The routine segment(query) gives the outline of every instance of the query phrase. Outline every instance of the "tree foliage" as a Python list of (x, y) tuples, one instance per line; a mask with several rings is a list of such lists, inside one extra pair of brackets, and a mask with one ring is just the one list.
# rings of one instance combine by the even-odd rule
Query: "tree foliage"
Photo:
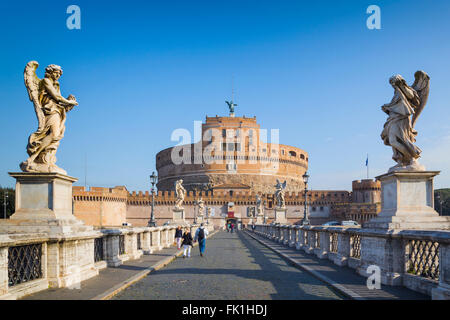
[(443, 189), (439, 189), (435, 190), (434, 194), (435, 200), (435, 210), (441, 214), (441, 201), (442, 203), (442, 215), (450, 215), (450, 188), (447, 188)]

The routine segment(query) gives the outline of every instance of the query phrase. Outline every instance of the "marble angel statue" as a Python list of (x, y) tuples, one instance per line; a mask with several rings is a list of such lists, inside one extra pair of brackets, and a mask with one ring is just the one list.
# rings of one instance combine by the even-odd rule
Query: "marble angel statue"
[(261, 198), (259, 194), (257, 194), (256, 197), (256, 205), (257, 213), (258, 215), (263, 213), (263, 203)]
[(276, 201), (279, 208), (285, 208), (285, 195), (284, 197), (286, 186), (286, 182), (285, 180), (282, 184), (277, 178), (277, 183), (275, 186), (276, 189), (275, 194)]
[(28, 140), (27, 151), (29, 158), (20, 164), (20, 168), (25, 172), (48, 172), (66, 174), (66, 171), (56, 166), (56, 152), (59, 146), (60, 141), (64, 135), (65, 129), (66, 113), (78, 104), (74, 96), (70, 94), (67, 99), (61, 95), (59, 82), (58, 81), (63, 72), (60, 66), (52, 64), (46, 67), (44, 79), (39, 79), (36, 74), (36, 70), (39, 65), (36, 61), (30, 61), (26, 66), (24, 72), (24, 79), (25, 85), (28, 91), (29, 98), (33, 103), (38, 122), (38, 127), (36, 131), (30, 135)]
[(203, 201), (201, 197), (200, 198), (197, 202), (198, 206), (198, 214), (199, 216), (203, 216), (205, 207), (204, 204), (205, 202)]
[(382, 106), (382, 109), (388, 116), (381, 135), (384, 144), (392, 147), (393, 153), (392, 159), (397, 162), (397, 165), (389, 169), (389, 172), (399, 170), (424, 170), (426, 169), (417, 162), (422, 150), (415, 145), (417, 132), (414, 127), (420, 114), (426, 105), (429, 93), (430, 79), (428, 75), (422, 71), (415, 72), (415, 81), (410, 87), (401, 75), (395, 75), (390, 78), (389, 82), (394, 89), (394, 96), (391, 102)]
[(184, 200), (186, 192), (185, 188), (182, 185), (183, 181), (184, 180), (180, 179), (175, 182), (176, 200), (175, 209), (180, 210), (185, 209), (181, 206)]

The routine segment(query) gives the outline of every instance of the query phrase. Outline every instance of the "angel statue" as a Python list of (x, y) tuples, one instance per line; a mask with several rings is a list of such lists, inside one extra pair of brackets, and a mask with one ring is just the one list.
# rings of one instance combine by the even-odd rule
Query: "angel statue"
[(430, 79), (428, 75), (423, 71), (417, 71), (414, 76), (415, 80), (412, 86), (408, 86), (404, 78), (400, 75), (395, 75), (390, 78), (389, 82), (394, 89), (394, 96), (391, 102), (382, 106), (382, 110), (389, 116), (381, 133), (381, 137), (385, 145), (391, 146), (393, 150), (393, 155), (392, 159), (398, 164), (388, 170), (389, 172), (401, 170), (418, 170), (422, 171), (426, 168), (418, 163), (418, 158), (420, 157), (421, 151), (415, 144), (417, 132), (414, 127), (418, 117), (426, 105), (429, 93)]
[(39, 65), (37, 61), (31, 61), (27, 63), (24, 72), (24, 82), (29, 94), (29, 98), (33, 103), (38, 122), (38, 127), (36, 131), (30, 135), (28, 140), (27, 151), (29, 158), (20, 164), (21, 170), (25, 172), (52, 172), (66, 174), (66, 171), (56, 166), (56, 154), (60, 141), (64, 135), (65, 129), (66, 113), (78, 104), (74, 96), (70, 94), (67, 99), (62, 96), (60, 92), (60, 88), (58, 80), (63, 72), (60, 66), (52, 64), (46, 67), (44, 79), (39, 79), (36, 74), (36, 70)]
[(256, 197), (256, 202), (257, 214), (259, 215), (263, 213), (263, 203), (261, 198), (259, 194), (257, 194)]
[(181, 179), (175, 182), (176, 200), (175, 209), (180, 210), (185, 209), (182, 207), (181, 206), (184, 200), (186, 192), (185, 188), (182, 186), (183, 180)]
[(278, 207), (281, 208), (285, 208), (285, 195), (284, 197), (286, 186), (286, 182), (285, 180), (282, 184), (277, 178), (277, 184), (274, 186), (276, 187), (275, 196), (277, 203)]
[(225, 101), (229, 108), (230, 114), (234, 114), (234, 107), (238, 105), (232, 102), (234, 101), (230, 100), (232, 101)]
[(198, 214), (199, 216), (203, 216), (204, 210), (204, 202), (201, 197), (200, 198), (197, 202), (199, 208), (198, 209)]

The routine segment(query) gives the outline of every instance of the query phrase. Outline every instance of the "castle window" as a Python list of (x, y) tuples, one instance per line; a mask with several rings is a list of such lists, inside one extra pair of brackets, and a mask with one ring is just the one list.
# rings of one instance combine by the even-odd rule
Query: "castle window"
[(281, 151), (282, 155), (285, 155), (285, 150), (283, 148)]
[(306, 157), (302, 154), (301, 153), (300, 158), (304, 160), (305, 158)]
[(289, 151), (289, 155), (293, 157), (296, 157), (296, 152), (292, 151)]
[(233, 195), (233, 190), (230, 190), (229, 193), (230, 197), (234, 196)]
[(222, 129), (222, 137), (226, 137), (226, 129)]
[(241, 151), (241, 144), (240, 143), (236, 143), (235, 146), (236, 151)]

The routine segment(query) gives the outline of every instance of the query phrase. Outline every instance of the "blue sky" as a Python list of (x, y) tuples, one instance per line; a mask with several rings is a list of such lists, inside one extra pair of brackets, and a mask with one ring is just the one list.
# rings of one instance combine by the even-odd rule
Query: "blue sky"
[[(366, 177), (365, 158), (369, 153), (370, 177), (381, 174), (394, 165), (391, 148), (383, 145), (380, 135), (386, 117), (379, 107), (392, 99), (393, 91), (387, 80), (392, 74), (402, 74), (411, 85), (415, 70), (423, 69), (431, 76), (431, 91), (429, 101), (416, 126), (419, 133), (416, 144), (424, 151), (421, 161), (428, 169), (443, 171), (435, 180), (435, 187), (450, 187), (450, 80), (449, 1), (133, 1), (76, 1), (4, 2), (0, 3), (0, 24), (2, 49), (0, 53), (0, 134), (2, 141), (0, 160), (0, 185), (13, 187), (14, 181), (6, 172), (19, 171), (18, 164), (27, 158), (25, 149), (28, 137), (37, 127), (37, 121), (23, 82), (23, 68), (30, 59), (39, 61), (38, 77), (43, 77), (45, 66), (52, 63), (61, 65), (64, 73), (60, 81), (63, 95), (74, 94), (80, 104), (68, 116), (66, 133), (57, 154), (57, 164), (79, 179), (76, 185), (84, 185), (85, 163), (87, 158), (87, 185), (92, 186), (126, 185), (129, 191), (149, 189), (149, 176), (154, 169), (156, 152), (176, 144), (169, 139), (174, 129), (185, 128), (193, 132), (193, 121), (204, 121), (206, 115), (225, 115), (229, 112), (223, 100), (230, 98), (233, 76), (237, 115), (256, 116), (263, 129), (280, 129), (280, 142), (309, 151), (311, 187), (315, 189), (351, 189), (351, 181)], [(81, 9), (81, 30), (68, 30), (66, 7), (76, 3)], [(366, 8), (374, 3), (381, 8), (381, 30), (368, 30)]]

